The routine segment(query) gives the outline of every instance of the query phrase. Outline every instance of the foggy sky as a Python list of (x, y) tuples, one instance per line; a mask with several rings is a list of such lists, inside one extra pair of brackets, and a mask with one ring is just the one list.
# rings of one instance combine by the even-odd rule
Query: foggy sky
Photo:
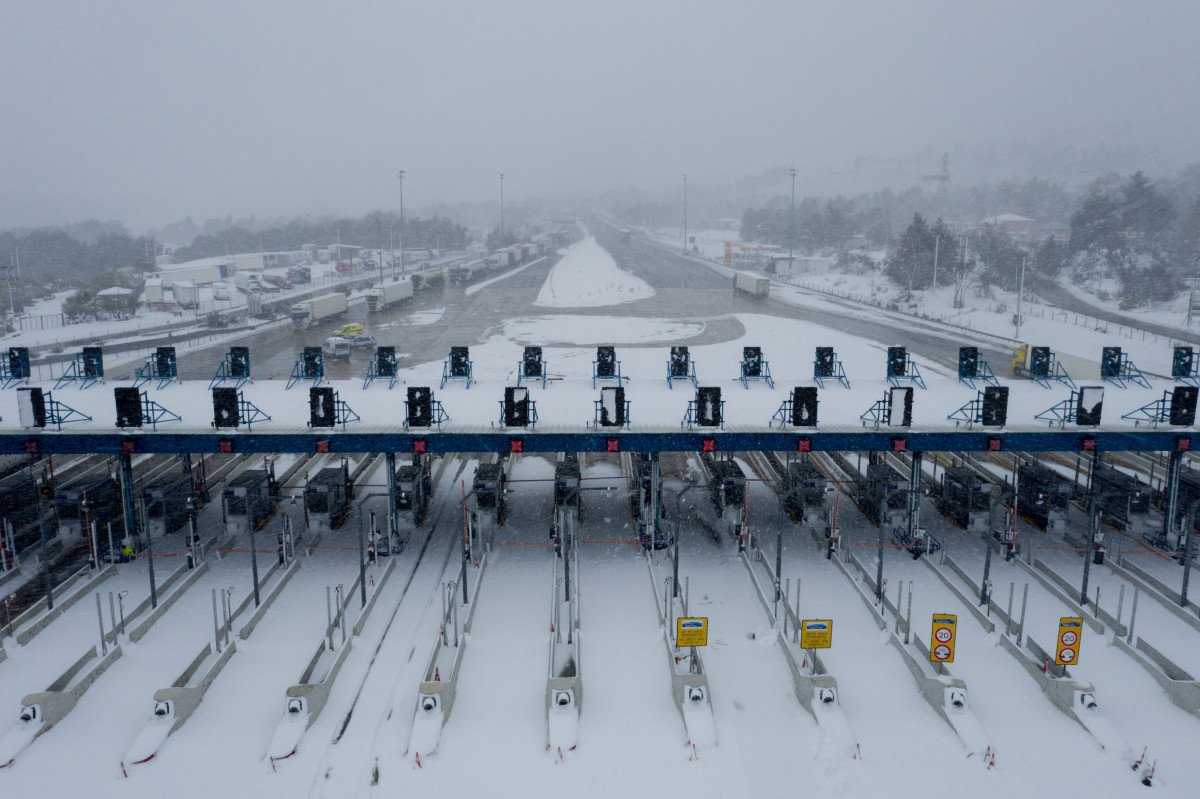
[(692, 180), (719, 182), (781, 164), (834, 174), (860, 154), (891, 156), (1045, 136), (1148, 149), (1176, 162), (1200, 157), (1200, 2), (1077, 2), (676, 3), (672, 2), (418, 3), (242, 0), (87, 2), (6, 0), (0, 17), (0, 228), (96, 218), (121, 220), (138, 229), (190, 216), (355, 213), (397, 206), (396, 169), (406, 169), (406, 205), (494, 198), (502, 170), (507, 197), (592, 193), (624, 187), (659, 189), (687, 172)]

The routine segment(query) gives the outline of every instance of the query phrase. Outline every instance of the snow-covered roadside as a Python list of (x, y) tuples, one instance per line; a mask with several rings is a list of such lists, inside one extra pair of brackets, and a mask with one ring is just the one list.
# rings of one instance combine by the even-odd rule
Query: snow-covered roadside
[(594, 237), (590, 236), (570, 246), (548, 276), (534, 304), (543, 307), (568, 308), (597, 307), (632, 302), (654, 296), (654, 289), (634, 275), (619, 268), (609, 253), (597, 243)]

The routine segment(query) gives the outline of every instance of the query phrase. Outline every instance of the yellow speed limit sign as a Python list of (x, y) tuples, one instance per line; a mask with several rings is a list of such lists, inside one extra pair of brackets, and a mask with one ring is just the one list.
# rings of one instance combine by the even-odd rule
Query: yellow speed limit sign
[(932, 618), (932, 628), (930, 650), (930, 661), (940, 663), (950, 663), (954, 662), (957, 618), (956, 614), (935, 613)]
[(806, 649), (816, 649), (831, 648), (833, 626), (832, 619), (804, 619), (801, 624), (801, 648)]
[(1055, 665), (1064, 666), (1073, 665), (1078, 662), (1083, 628), (1083, 619), (1078, 617), (1062, 617), (1060, 620), (1056, 645)]

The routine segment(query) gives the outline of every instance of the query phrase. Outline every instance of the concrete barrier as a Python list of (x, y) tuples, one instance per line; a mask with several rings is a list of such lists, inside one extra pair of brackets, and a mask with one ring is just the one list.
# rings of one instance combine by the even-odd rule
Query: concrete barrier
[[(375, 606), (375, 600), (382, 591), (394, 568), (394, 559), (384, 571), (362, 611), (351, 636), (346, 639), (338, 651), (328, 650), (328, 641), (332, 639), (334, 628), (333, 624), (326, 628), (322, 640), (297, 683), (286, 689), (284, 715), (268, 747), (268, 757), (273, 762), (290, 757), (296, 752), (304, 733), (316, 720), (324, 708), (337, 677), (352, 649), (355, 638)], [(347, 592), (341, 607), (342, 623), (345, 623), (345, 611), (356, 592), (352, 590)]]
[[(1094, 629), (1100, 633), (1104, 633), (1106, 625), (1111, 627), (1118, 636), (1127, 635), (1127, 628), (1114, 617), (1093, 602), (1092, 611), (1075, 603), (1072, 607), (1079, 609), (1084, 617), (1089, 619)], [(1055, 594), (1061, 599), (1068, 596), (1073, 589), (1069, 582), (1055, 571), (1048, 564), (1035, 557), (1032, 563), (1033, 569), (1041, 572), (1047, 580), (1056, 587)]]
[[(152, 715), (135, 740), (123, 762), (132, 765), (144, 763), (155, 757), (168, 736), (178, 730), (196, 710), (210, 686), (236, 651), (236, 641), (231, 641), (224, 651), (214, 658), (211, 644), (207, 644), (169, 688), (160, 689), (154, 693)], [(200, 671), (207, 664), (207, 669)]]
[[(1200, 608), (1189, 599), (1186, 608), (1180, 605), (1177, 599), (1171, 599), (1173, 591), (1164, 583), (1135, 564), (1127, 561), (1119, 565), (1106, 558), (1106, 563), (1112, 571), (1136, 586), (1178, 618), (1200, 633), (1200, 616), (1195, 615)], [(1177, 598), (1179, 592), (1173, 592)]]
[(1156, 680), (1171, 700), (1188, 712), (1200, 716), (1200, 683), (1189, 673), (1168, 658), (1141, 638), (1137, 637), (1135, 648), (1119, 637), (1114, 640), (1114, 644), (1128, 654)]
[[(52, 610), (46, 611), (38, 604), (28, 609), (13, 620), (13, 630), (20, 630), (14, 635), (19, 645), (24, 646), (53, 622), (105, 580), (116, 574), (116, 566), (111, 564), (86, 580), (91, 571), (89, 567), (84, 567), (53, 589), (60, 597)], [(69, 590), (73, 587), (75, 591), (63, 597), (60, 593)], [(28, 622), (28, 627), (21, 629)]]
[(969, 597), (956, 585), (926, 556), (920, 560), (932, 571), (939, 580), (968, 610), (986, 632), (991, 633), (995, 630), (995, 624), (976, 604), (977, 600), (973, 597)]
[(1095, 632), (1101, 634), (1105, 633), (1105, 625), (1093, 614), (1052, 581), (1046, 576), (1044, 563), (1040, 569), (1018, 558), (1013, 561), (1022, 569), (1031, 576), (1047, 591), (1070, 609), (1077, 615), (1084, 619)]
[[(156, 585), (156, 595), (163, 598), (172, 590), (174, 586), (186, 577), (190, 571), (185, 563), (176, 569), (164, 580)], [(148, 597), (124, 615), (124, 621), (127, 628), (139, 617), (152, 610), (152, 597)], [(116, 641), (116, 630), (105, 634), (105, 641)]]
[[(442, 730), (454, 706), (458, 676), (466, 649), (475, 609), (479, 602), (479, 593), (489, 557), (485, 551), (475, 582), (474, 591), (468, 594), (472, 597), (460, 634), (445, 632), (447, 642), (443, 644), (443, 633), (439, 633), (426, 664), (423, 679), (418, 688), (418, 695), (406, 751), (418, 755), (437, 752)], [(443, 630), (455, 629), (456, 605), (445, 609), (442, 620)], [(459, 579), (464, 579), (460, 570)]]
[(209, 564), (204, 561), (172, 591), (166, 598), (161, 600), (158, 606), (129, 633), (129, 640), (133, 643), (140, 641), (175, 602), (209, 570)]
[[(301, 567), (301, 562), (298, 558), (292, 562), (291, 566), (286, 570), (277, 584), (272, 588), (251, 617), (238, 633), (238, 637), (243, 640), (248, 639), (276, 599), (293, 576)], [(242, 603), (235, 614), (247, 606), (249, 602), (253, 600), (253, 592)]]
[[(578, 724), (582, 703), (582, 672), (580, 630), (578, 620), (578, 548), (573, 548), (575, 580), (571, 584), (570, 596), (566, 594), (564, 582), (560, 582), (561, 558), (554, 557), (551, 585), (552, 589), (550, 613), (547, 682), (545, 697), (545, 708), (547, 723), (547, 749), (561, 753), (563, 749), (574, 751), (578, 742)], [(569, 618), (561, 618), (565, 609)]]
[(94, 646), (62, 674), (44, 691), (26, 695), (22, 701), (22, 709), (16, 726), (0, 740), (0, 767), (11, 765), (19, 754), (39, 736), (51, 729), (68, 715), (91, 685), (123, 654), (122, 647), (116, 646), (101, 658)]

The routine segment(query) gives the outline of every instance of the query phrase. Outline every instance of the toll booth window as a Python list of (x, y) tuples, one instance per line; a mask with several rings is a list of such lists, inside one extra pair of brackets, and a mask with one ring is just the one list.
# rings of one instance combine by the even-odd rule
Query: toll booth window
[(314, 492), (312, 493), (307, 493), (305, 497), (305, 502), (307, 510), (314, 513), (329, 513), (329, 497), (327, 493), (323, 492)]
[(728, 481), (725, 485), (725, 496), (727, 504), (736, 505), (740, 505), (744, 499), (744, 486)]

